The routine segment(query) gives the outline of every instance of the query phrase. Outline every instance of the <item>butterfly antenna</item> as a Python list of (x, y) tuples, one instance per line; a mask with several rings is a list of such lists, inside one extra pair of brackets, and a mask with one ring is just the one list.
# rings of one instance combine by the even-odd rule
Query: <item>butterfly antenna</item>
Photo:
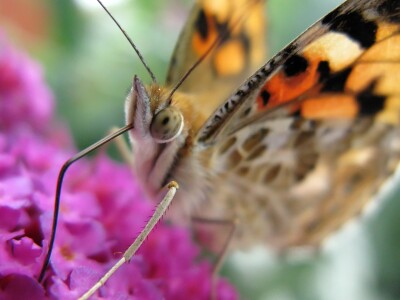
[(60, 201), (62, 185), (65, 174), (67, 170), (72, 164), (88, 154), (120, 135), (133, 128), (133, 124), (128, 124), (115, 132), (105, 137), (99, 141), (88, 147), (77, 154), (65, 162), (61, 168), (58, 176), (56, 190), (54, 205), (54, 209), (52, 225), (51, 233), (50, 237), (48, 250), (39, 275), (38, 281), (42, 282), (43, 279), (50, 261), (51, 256), (54, 245), (60, 206)]
[(97, 1), (102, 7), (114, 22), (118, 27), (120, 30), (124, 35), (138, 56), (143, 65), (149, 74), (153, 82), (153, 83), (157, 83), (156, 77), (147, 64), (144, 59), (142, 55), (132, 40), (126, 32), (105, 6), (100, 0), (97, 0)]

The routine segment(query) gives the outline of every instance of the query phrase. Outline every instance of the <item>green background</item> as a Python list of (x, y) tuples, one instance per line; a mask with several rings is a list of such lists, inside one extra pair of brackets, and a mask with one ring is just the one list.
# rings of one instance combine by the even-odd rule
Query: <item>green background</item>
[[(293, 299), (345, 299), (354, 300), (387, 299), (400, 299), (400, 205), (397, 184), (393, 184), (385, 197), (381, 197), (375, 210), (353, 222), (328, 242), (326, 247), (313, 254), (277, 256), (266, 251), (263, 247), (247, 253), (236, 253), (227, 261), (222, 274), (229, 278), (240, 290), (244, 299), (288, 300)], [(77, 147), (82, 148), (91, 144), (105, 135), (112, 126), (120, 126), (124, 124), (123, 103), (133, 77), (136, 73), (146, 82), (151, 82), (132, 49), (117, 28), (94, 0), (83, 0), (76, 2), (69, 0), (43, 1), (51, 21), (46, 36), (29, 43), (25, 41), (26, 33), (13, 23), (13, 18), (5, 18), (1, 21), (17, 44), (24, 46), (42, 63), (47, 79), (55, 94), (59, 118), (71, 127), (76, 140)], [(131, 36), (161, 83), (164, 79), (169, 58), (192, 1), (176, 0), (172, 1), (138, 0), (117, 1), (118, 5), (107, 5), (113, 14)], [(307, 27), (341, 2), (330, 0), (271, 0), (268, 5), (270, 53), (274, 53), (303, 31)]]

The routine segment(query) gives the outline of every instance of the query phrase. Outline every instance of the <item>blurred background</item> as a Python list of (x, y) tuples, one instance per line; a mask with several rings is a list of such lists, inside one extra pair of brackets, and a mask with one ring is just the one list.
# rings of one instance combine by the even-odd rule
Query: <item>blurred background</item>
[[(59, 118), (70, 126), (76, 140), (77, 147), (82, 148), (91, 144), (104, 136), (111, 127), (123, 125), (123, 109), (124, 99), (134, 75), (138, 75), (146, 82), (151, 81), (128, 43), (95, 0), (0, 0), (0, 32), (6, 33), (13, 43), (26, 50), (42, 64), (47, 79), (55, 94)], [(308, 253), (298, 253), (294, 255), (276, 256), (262, 248), (245, 253), (235, 253), (227, 262), (223, 272), (239, 289), (244, 299), (290, 300), (295, 299), (347, 299), (351, 300), (400, 299), (400, 201), (398, 184), (392, 184), (375, 204), (380, 203), (370, 213), (347, 226), (327, 242), (326, 246), (313, 256)], [(133, 39), (161, 83), (164, 79), (170, 57), (180, 30), (193, 0), (104, 0), (105, 4)], [(339, 4), (340, 0), (269, 0), (268, 5), (270, 55), (272, 55), (314, 22)]]

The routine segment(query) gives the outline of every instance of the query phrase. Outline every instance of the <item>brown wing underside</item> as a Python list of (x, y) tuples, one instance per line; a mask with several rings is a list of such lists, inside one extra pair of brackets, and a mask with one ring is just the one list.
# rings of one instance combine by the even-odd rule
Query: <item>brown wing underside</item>
[(234, 243), (241, 247), (252, 245), (263, 241), (272, 246), (283, 249), (292, 246), (319, 245), (324, 238), (339, 227), (346, 221), (357, 215), (376, 192), (380, 186), (394, 171), (400, 159), (400, 128), (385, 124), (377, 123), (370, 118), (362, 118), (350, 121), (341, 120), (318, 122), (295, 118), (289, 118), (259, 124), (244, 128), (218, 146), (218, 150), (207, 154), (216, 168), (213, 189), (210, 193), (210, 201), (201, 213), (211, 218), (233, 219), (237, 218), (239, 222), (237, 235)]

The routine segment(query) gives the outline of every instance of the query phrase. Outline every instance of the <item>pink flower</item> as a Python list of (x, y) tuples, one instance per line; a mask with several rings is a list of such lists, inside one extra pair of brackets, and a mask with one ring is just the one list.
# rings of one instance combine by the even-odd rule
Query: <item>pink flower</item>
[[(44, 83), (39, 67), (24, 55), (6, 43), (5, 38), (0, 36), (0, 299), (75, 299), (83, 293), (119, 259), (122, 253), (144, 226), (154, 209), (154, 205), (145, 198), (128, 168), (113, 161), (103, 154), (98, 155), (93, 161), (83, 160), (74, 165), (67, 174), (62, 193), (61, 212), (54, 251), (43, 285), (38, 283), (37, 279), (47, 246), (50, 233), (56, 180), (60, 166), (73, 154), (73, 147), (67, 130), (53, 120), (53, 103), (51, 94)], [(210, 295), (212, 268), (208, 261), (198, 260), (199, 248), (192, 242), (190, 232), (186, 229), (160, 223), (130, 263), (123, 266), (98, 293), (100, 299), (208, 299)], [(227, 281), (220, 279), (217, 288), (218, 299), (238, 299), (237, 294)]]
[(39, 130), (48, 124), (52, 116), (54, 103), (53, 103), (50, 90), (43, 81), (41, 70), (38, 64), (29, 59), (26, 55), (10, 46), (5, 40), (4, 36), (0, 32), (0, 95), (1, 99), (0, 104), (0, 126), (4, 129), (9, 129), (15, 125), (21, 125), (25, 124)]

